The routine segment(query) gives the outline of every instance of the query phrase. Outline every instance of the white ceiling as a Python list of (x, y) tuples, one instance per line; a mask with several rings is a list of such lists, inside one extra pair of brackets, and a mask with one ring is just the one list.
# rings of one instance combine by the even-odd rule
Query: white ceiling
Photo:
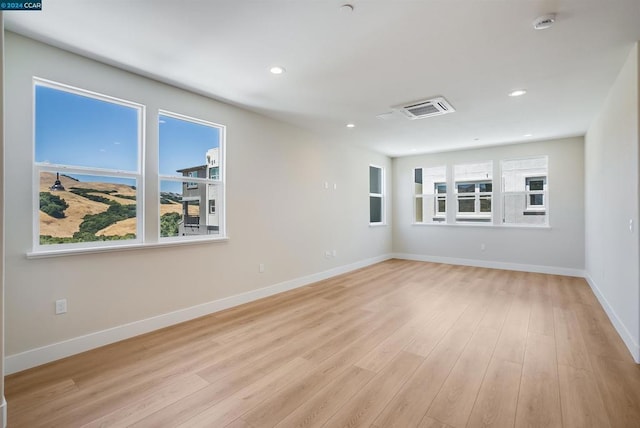
[[(640, 40), (640, 0), (350, 0), (217, 0), (203, 1), (129, 0), (44, 0), (42, 12), (5, 12), (6, 29), (217, 98), (318, 133), (324, 138), (361, 145), (392, 156), (582, 135), (599, 109), (635, 41)], [(390, 106), (442, 95), (455, 107), (457, 113), (411, 121), (395, 115), (385, 120), (375, 117), (390, 110)], [(557, 12), (556, 24), (548, 30), (535, 31), (531, 24), (538, 15)], [(529, 93), (520, 98), (507, 97), (508, 91), (525, 87)], [(269, 73), (270, 66), (283, 65), (288, 72), (278, 77)], [(355, 6), (352, 14), (339, 11), (344, 2)], [(357, 125), (351, 130), (344, 126), (351, 121)]]

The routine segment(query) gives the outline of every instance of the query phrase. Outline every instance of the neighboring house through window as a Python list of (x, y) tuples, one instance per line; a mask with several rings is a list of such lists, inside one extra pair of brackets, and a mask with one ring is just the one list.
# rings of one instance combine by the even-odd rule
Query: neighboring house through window
[(457, 165), (454, 166), (454, 180), (457, 206), (456, 211), (456, 222), (490, 222), (492, 219), (492, 198), (493, 192), (492, 169), (492, 161), (480, 163)]
[(437, 166), (439, 167), (419, 168), (414, 168), (414, 197), (415, 201), (414, 220), (415, 223), (423, 223), (446, 222), (446, 208), (447, 204), (446, 199), (447, 188), (446, 181), (446, 166)]
[(548, 158), (544, 156), (529, 158), (502, 160), (502, 167), (503, 223), (508, 224), (536, 225), (541, 226), (548, 225), (548, 188), (547, 184), (548, 168)]
[(160, 212), (161, 238), (170, 238), (220, 234), (221, 219), (216, 208), (216, 202), (222, 194), (222, 183), (220, 179), (220, 144), (223, 128), (218, 125), (201, 120), (163, 111), (159, 116), (160, 134), (159, 141), (160, 167), (160, 194), (161, 206)]

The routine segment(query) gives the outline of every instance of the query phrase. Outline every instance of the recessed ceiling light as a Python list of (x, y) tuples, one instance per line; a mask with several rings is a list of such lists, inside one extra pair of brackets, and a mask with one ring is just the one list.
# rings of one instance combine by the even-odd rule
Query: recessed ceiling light
[(479, 141), (481, 139), (477, 137), (472, 140), (476, 141)]
[(355, 126), (355, 124), (351, 123), (349, 123), (345, 126), (348, 128), (354, 128)]
[(524, 134), (523, 137), (531, 137), (534, 135), (530, 133), (527, 134)]
[(519, 90), (514, 90), (507, 95), (511, 97), (516, 97), (521, 96), (527, 93), (528, 92), (524, 89), (517, 89)]
[(284, 67), (278, 66), (274, 66), (270, 68), (270, 72), (273, 74), (279, 75), (284, 73), (286, 71)]
[(540, 16), (534, 20), (532, 25), (535, 30), (541, 30), (549, 28), (554, 24), (556, 16), (555, 14), (546, 14), (548, 15), (544, 15)]

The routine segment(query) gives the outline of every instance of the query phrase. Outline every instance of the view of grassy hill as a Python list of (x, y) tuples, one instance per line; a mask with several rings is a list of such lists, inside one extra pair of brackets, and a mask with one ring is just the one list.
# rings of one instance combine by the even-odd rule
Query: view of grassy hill
[[(125, 239), (135, 238), (136, 228), (136, 190), (128, 185), (104, 182), (82, 182), (70, 176), (61, 175), (60, 180), (65, 189), (64, 191), (51, 191), (50, 187), (54, 184), (56, 177), (54, 173), (43, 172), (40, 177), (40, 244), (52, 243), (81, 242), (100, 240)], [(164, 197), (161, 206), (161, 215), (173, 213), (181, 214), (182, 205), (171, 198)]]

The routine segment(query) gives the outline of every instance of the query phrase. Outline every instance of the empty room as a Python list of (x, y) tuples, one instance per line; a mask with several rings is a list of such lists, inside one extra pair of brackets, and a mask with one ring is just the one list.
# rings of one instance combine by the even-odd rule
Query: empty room
[(267, 0), (155, 1), (44, 0), (0, 4), (1, 138), (0, 353), (0, 419), (3, 427), (182, 427), (245, 428), (338, 427), (397, 428), (528, 427), (640, 427), (640, 2), (636, 0)]

